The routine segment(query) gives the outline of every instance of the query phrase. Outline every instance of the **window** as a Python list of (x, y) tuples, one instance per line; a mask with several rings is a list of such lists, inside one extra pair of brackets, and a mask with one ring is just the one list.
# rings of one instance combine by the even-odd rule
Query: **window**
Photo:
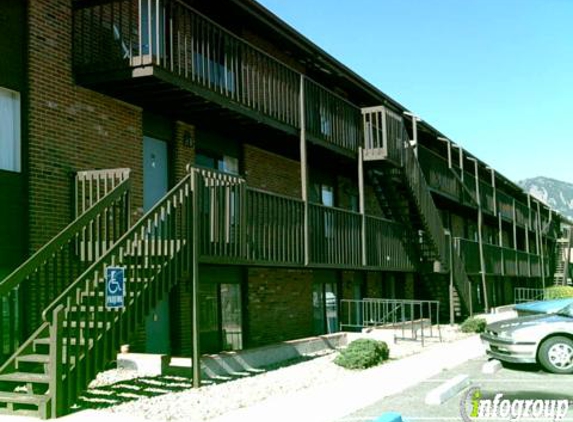
[(20, 117), (20, 94), (6, 89), (0, 88), (0, 170), (5, 170), (9, 171), (20, 172), (21, 168), (21, 148)]
[(199, 78), (203, 79), (218, 88), (222, 88), (229, 92), (235, 92), (235, 73), (226, 66), (224, 56), (220, 61), (210, 58), (205, 57), (203, 54), (197, 52), (194, 56), (194, 69)]
[(237, 158), (231, 156), (214, 154), (207, 152), (197, 152), (195, 160), (196, 164), (201, 167), (217, 170), (226, 173), (234, 175), (239, 175), (239, 162)]

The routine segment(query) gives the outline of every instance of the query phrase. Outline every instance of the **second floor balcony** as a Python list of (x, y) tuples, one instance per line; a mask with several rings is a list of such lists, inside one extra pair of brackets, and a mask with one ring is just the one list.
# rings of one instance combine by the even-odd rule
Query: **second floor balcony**
[(307, 139), (353, 157), (362, 143), (362, 118), (360, 109), (339, 95), (312, 80), (198, 12), (180, 0), (108, 0), (93, 2), (79, 0), (74, 3), (73, 53), (74, 73), (79, 84), (151, 110), (158, 109), (178, 118), (218, 123), (232, 121), (242, 126), (271, 128), (297, 136), (303, 128)]

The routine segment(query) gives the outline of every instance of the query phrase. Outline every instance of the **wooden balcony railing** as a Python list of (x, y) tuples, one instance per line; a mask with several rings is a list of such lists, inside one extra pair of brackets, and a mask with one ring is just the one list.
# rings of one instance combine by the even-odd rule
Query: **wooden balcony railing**
[(345, 99), (314, 82), (262, 50), (250, 44), (195, 10), (181, 0), (106, 0), (95, 3), (76, 1), (74, 16), (74, 69), (78, 75), (87, 75), (131, 69), (130, 75), (145, 75), (152, 69), (169, 75), (169, 82), (174, 77), (196, 94), (223, 105), (234, 104), (239, 112), (247, 111), (268, 119), (292, 130), (301, 129), (300, 95), (304, 91), (305, 126), (310, 138), (356, 153), (362, 142), (361, 110)]
[(310, 249), (310, 262), (314, 264), (321, 264), (342, 266), (357, 267), (362, 264), (361, 252), (362, 248), (361, 236), (362, 232), (361, 215), (354, 212), (321, 205), (311, 204), (309, 208)]
[(260, 263), (292, 264), (299, 265), (304, 262), (304, 239), (303, 235), (304, 223), (304, 205), (303, 201), (247, 187), (247, 247), (247, 260), (251, 262)]
[(463, 194), (462, 187), (448, 166), (448, 162), (427, 148), (419, 146), (418, 151), (418, 155), (426, 180), (430, 187), (455, 199), (462, 202)]
[(305, 101), (305, 127), (307, 132), (310, 136), (337, 146), (341, 148), (355, 152), (357, 151), (362, 142), (362, 129), (361, 110), (351, 103), (334, 93), (305, 77), (304, 95)]
[(401, 240), (404, 235), (404, 231), (403, 227), (392, 221), (376, 217), (368, 216), (365, 218), (366, 230), (366, 243), (367, 245), (366, 266), (376, 268), (385, 268), (406, 271), (414, 269), (415, 267)]
[[(484, 255), (485, 271), (487, 275), (498, 275), (528, 277), (537, 277), (541, 276), (541, 259), (539, 255), (531, 254), (524, 251), (520, 251), (489, 244), (483, 244)], [(479, 257), (479, 246), (478, 242), (466, 239), (458, 238), (457, 240), (461, 246), (461, 251), (466, 267), (466, 271), (470, 274), (476, 275), (480, 273), (481, 267)]]
[(408, 141), (408, 137), (405, 131), (401, 116), (394, 112), (383, 106), (362, 108), (364, 133), (364, 160), (370, 160), (387, 159), (401, 166), (404, 146), (404, 143)]
[[(199, 257), (202, 262), (209, 263), (303, 266), (305, 257), (304, 242), (304, 204), (302, 200), (259, 190), (247, 186), (243, 178), (206, 169), (190, 167), (188, 171), (197, 171), (201, 176), (198, 183)], [(362, 250), (362, 215), (351, 211), (309, 203), (309, 258), (311, 266), (338, 268), (364, 268)], [(402, 244), (403, 228), (395, 222), (365, 215), (367, 266), (371, 268), (410, 271), (414, 268)]]

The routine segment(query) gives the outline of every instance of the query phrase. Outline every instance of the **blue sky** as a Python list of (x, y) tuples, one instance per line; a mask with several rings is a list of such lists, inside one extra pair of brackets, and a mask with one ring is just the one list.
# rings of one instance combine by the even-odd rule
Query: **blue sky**
[(572, 182), (573, 138), (567, 124), (573, 121), (573, 0), (258, 0), (266, 7), (329, 53), (452, 139), (514, 181), (541, 175)]

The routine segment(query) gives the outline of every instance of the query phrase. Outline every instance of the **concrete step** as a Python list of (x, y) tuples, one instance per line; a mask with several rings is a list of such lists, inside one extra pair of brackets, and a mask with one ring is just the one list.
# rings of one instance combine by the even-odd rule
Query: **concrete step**
[(20, 372), (11, 372), (13, 373), (0, 374), (0, 382), (13, 382), (20, 383), (43, 384), (48, 384), (50, 380), (49, 375), (45, 374), (36, 373)]

